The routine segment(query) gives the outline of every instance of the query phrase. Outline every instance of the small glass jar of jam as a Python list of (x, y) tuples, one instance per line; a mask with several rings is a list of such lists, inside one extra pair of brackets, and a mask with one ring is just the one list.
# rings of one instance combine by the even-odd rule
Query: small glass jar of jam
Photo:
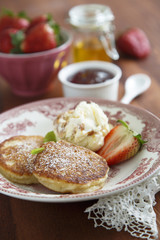
[(108, 6), (97, 4), (87, 4), (83, 5), (79, 5), (74, 7), (70, 9), (69, 14), (69, 21), (73, 28), (75, 33), (74, 35), (73, 50), (73, 61), (76, 62), (90, 60), (98, 60), (107, 61), (118, 60), (119, 56), (115, 46), (115, 39), (114, 35), (115, 25), (113, 24), (114, 16), (111, 10)]

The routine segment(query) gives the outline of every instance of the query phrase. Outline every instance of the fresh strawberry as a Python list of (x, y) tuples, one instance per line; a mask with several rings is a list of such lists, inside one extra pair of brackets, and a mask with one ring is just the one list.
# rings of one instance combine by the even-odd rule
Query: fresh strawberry
[(26, 29), (29, 25), (29, 20), (26, 19), (26, 18), (11, 16), (4, 16), (0, 18), (0, 32), (1, 32), (6, 29), (9, 28), (22, 29)]
[(10, 29), (6, 29), (2, 32), (0, 34), (0, 52), (6, 53), (10, 53), (14, 46), (13, 47), (12, 41), (11, 34), (14, 34), (19, 30), (11, 28)]
[(56, 39), (53, 29), (46, 23), (40, 23), (32, 28), (26, 35), (26, 36), (23, 42), (22, 43), (21, 48), (24, 53), (30, 53), (43, 51), (51, 49), (56, 47), (57, 46)]
[(140, 59), (144, 58), (148, 56), (151, 50), (150, 43), (145, 33), (141, 29), (137, 28), (131, 28), (127, 30), (118, 37), (116, 42), (117, 46), (118, 49), (123, 53), (129, 56), (134, 57)]
[(43, 23), (47, 23), (49, 21), (50, 17), (50, 15), (46, 14), (42, 15), (41, 15), (32, 19), (29, 26), (28, 27), (27, 31), (31, 30), (30, 29), (38, 24)]
[(48, 13), (49, 14), (44, 14), (39, 16), (32, 19), (28, 27), (25, 32), (26, 32), (27, 35), (31, 29), (37, 25), (41, 23), (46, 23), (54, 30), (55, 38), (56, 36), (56, 41), (57, 45), (60, 45), (62, 41), (61, 35), (60, 33), (60, 29), (59, 25), (54, 21), (56, 20), (54, 20), (52, 15)]
[(106, 135), (103, 146), (97, 153), (104, 158), (105, 158), (109, 166), (112, 165), (119, 163), (123, 161), (127, 160), (135, 155), (140, 149), (143, 143), (146, 143), (142, 139), (140, 134), (136, 135), (134, 135), (133, 131), (129, 129), (128, 125), (124, 122), (120, 120), (119, 119), (120, 124), (117, 125)]
[(21, 42), (24, 38), (23, 32), (22, 32), (18, 30), (13, 28), (8, 28), (10, 29), (6, 29), (0, 33), (0, 52), (7, 53), (18, 53), (22, 52), (20, 50), (20, 46)]

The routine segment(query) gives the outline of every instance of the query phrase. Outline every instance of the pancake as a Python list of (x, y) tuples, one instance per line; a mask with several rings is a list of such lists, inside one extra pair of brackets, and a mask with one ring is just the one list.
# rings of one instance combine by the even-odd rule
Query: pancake
[(40, 147), (40, 146), (43, 142), (43, 137), (39, 136), (24, 136), (20, 135), (22, 136), (15, 136), (10, 138), (6, 140), (0, 144), (0, 173), (13, 182), (17, 183), (26, 184), (36, 183), (37, 181), (35, 177), (33, 175), (33, 169), (34, 165), (33, 164), (36, 157), (36, 155), (32, 155), (31, 152), (32, 149)]
[(66, 193), (76, 193), (91, 192), (102, 188), (106, 181), (109, 168), (105, 159), (98, 155), (94, 152), (81, 146), (77, 146), (64, 140), (61, 140), (57, 142), (48, 142), (43, 144), (44, 150), (40, 153), (38, 153), (34, 164), (35, 168), (33, 172), (34, 175), (40, 183), (48, 188), (57, 192)]

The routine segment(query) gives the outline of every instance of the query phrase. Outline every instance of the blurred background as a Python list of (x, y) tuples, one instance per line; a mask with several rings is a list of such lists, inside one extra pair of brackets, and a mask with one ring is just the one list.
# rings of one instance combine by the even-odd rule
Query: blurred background
[[(143, 107), (152, 110), (152, 106), (155, 102), (155, 98), (159, 96), (159, 75), (160, 53), (160, 46), (159, 42), (160, 36), (160, 25), (159, 16), (160, 2), (159, 0), (149, 1), (143, 1), (135, 0), (131, 1), (123, 0), (119, 1), (113, 0), (99, 0), (98, 4), (104, 4), (109, 6), (113, 12), (115, 19), (114, 23), (116, 27), (115, 34), (116, 37), (122, 32), (128, 28), (133, 27), (138, 27), (142, 29), (148, 37), (151, 44), (151, 51), (150, 56), (142, 60), (137, 60), (129, 58), (125, 58), (121, 57), (116, 63), (118, 65), (122, 68), (123, 73), (119, 91), (119, 98), (121, 98), (124, 92), (123, 85), (126, 78), (130, 75), (135, 73), (142, 72), (152, 76), (152, 82), (151, 89), (154, 88), (154, 96), (150, 95), (147, 102), (144, 101), (145, 98), (143, 98), (141, 103)], [(31, 18), (45, 13), (51, 13), (55, 19), (61, 26), (71, 30), (71, 28), (67, 22), (68, 12), (73, 6), (86, 3), (86, 1), (62, 0), (47, 0), (43, 1), (39, 0), (22, 0), (24, 1), (16, 0), (13, 1), (9, 0), (0, 0), (0, 8), (7, 8), (12, 10), (16, 12), (22, 10), (26, 11)], [(3, 92), (4, 93), (0, 92), (1, 97), (5, 100), (5, 95), (9, 95), (10, 102), (4, 103), (4, 109), (12, 107), (12, 100), (13, 96), (11, 95), (8, 89), (7, 83), (0, 77), (0, 86), (4, 85), (3, 86)], [(54, 93), (51, 92), (44, 96), (45, 98), (52, 97), (59, 97), (60, 93), (56, 91), (56, 87), (59, 88), (56, 84)], [(23, 99), (20, 100), (18, 96), (14, 96), (17, 101), (17, 105), (27, 102)], [(98, 3), (95, 1), (87, 0), (87, 3)], [(153, 110), (153, 114), (154, 113), (158, 112), (158, 105), (156, 110)], [(30, 99), (31, 100), (35, 100), (38, 98)]]

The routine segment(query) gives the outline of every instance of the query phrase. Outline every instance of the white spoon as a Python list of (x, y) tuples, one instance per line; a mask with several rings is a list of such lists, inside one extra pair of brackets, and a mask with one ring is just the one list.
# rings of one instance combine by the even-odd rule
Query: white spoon
[(148, 75), (139, 73), (141, 74), (136, 74), (132, 75), (126, 80), (125, 85), (125, 93), (123, 97), (120, 101), (121, 102), (127, 104), (131, 102), (135, 97), (139, 95), (145, 91), (150, 87), (151, 81), (150, 77)]

